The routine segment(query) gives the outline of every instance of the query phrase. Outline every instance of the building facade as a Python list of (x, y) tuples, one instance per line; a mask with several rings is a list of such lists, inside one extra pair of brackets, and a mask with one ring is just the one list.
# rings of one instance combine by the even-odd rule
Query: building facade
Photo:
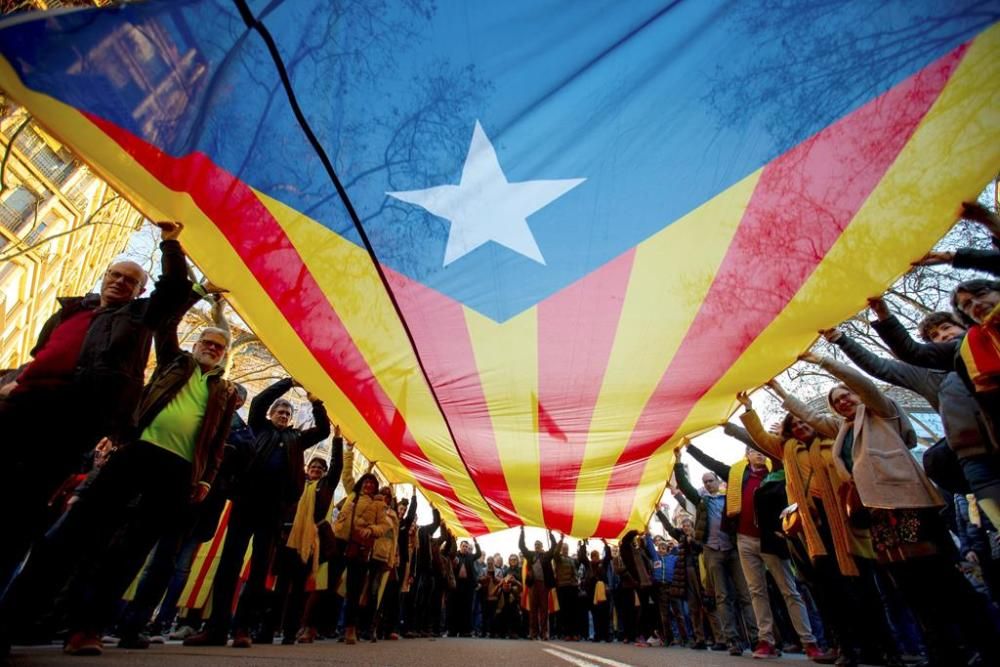
[(0, 155), (2, 159), (0, 197), (0, 368), (15, 368), (29, 360), (30, 351), (44, 322), (57, 308), (57, 297), (83, 294), (92, 290), (111, 261), (125, 249), (131, 234), (139, 228), (143, 219), (138, 212), (56, 140), (33, 122), (23, 109), (6, 99), (0, 97)]

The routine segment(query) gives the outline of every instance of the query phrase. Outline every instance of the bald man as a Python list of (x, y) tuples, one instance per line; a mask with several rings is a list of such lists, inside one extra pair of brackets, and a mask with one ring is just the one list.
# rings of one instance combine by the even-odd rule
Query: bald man
[(161, 228), (162, 273), (149, 297), (139, 298), (149, 278), (136, 262), (117, 262), (108, 267), (97, 294), (59, 299), (60, 309), (46, 322), (31, 353), (33, 360), (24, 367), (14, 381), (0, 387), (0, 436), (3, 440), (4, 465), (0, 467), (0, 502), (10, 520), (0, 551), (0, 588), (23, 555), (31, 541), (46, 529), (46, 502), (65, 477), (79, 469), (81, 458), (105, 435), (116, 441), (129, 426), (140, 395), (154, 331), (182, 313), (188, 305), (192, 289), (179, 240), (180, 223), (157, 223)]

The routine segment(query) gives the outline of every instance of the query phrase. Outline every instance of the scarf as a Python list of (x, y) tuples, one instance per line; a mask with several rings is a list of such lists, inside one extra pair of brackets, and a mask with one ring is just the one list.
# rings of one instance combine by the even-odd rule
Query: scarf
[(815, 477), (820, 489), (820, 495), (834, 545), (835, 554), (841, 573), (846, 576), (856, 576), (860, 575), (853, 557), (850, 529), (844, 503), (838, 499), (832, 480), (832, 475), (836, 475), (835, 471), (829, 469), (823, 457), (822, 450), (825, 444), (817, 438), (809, 450), (810, 467), (818, 473)]
[(997, 327), (1000, 322), (1000, 307), (993, 310), (985, 319), (982, 324), (970, 327), (960, 346), (959, 352), (977, 393), (991, 392), (1000, 389), (1000, 332)]
[[(740, 515), (743, 491), (744, 474), (749, 464), (749, 460), (744, 459), (735, 463), (731, 466), (727, 481), (726, 498), (726, 515), (730, 517)], [(770, 459), (765, 459), (766, 468), (770, 472), (772, 468), (772, 464)]]
[(318, 530), (314, 518), (316, 494), (316, 481), (308, 481), (298, 502), (292, 525), (286, 545), (297, 551), (303, 563), (308, 562), (311, 555), (318, 554)]

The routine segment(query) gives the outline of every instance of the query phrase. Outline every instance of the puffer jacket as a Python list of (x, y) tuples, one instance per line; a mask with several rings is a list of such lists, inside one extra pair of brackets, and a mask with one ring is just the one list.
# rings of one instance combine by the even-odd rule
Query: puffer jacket
[(376, 538), (372, 551), (372, 559), (383, 563), (390, 568), (395, 567), (399, 561), (398, 541), (399, 521), (397, 513), (383, 501), (385, 519), (389, 525), (385, 532)]
[(364, 483), (364, 475), (356, 484), (355, 489), (347, 499), (340, 511), (333, 525), (333, 530), (335, 538), (347, 541), (351, 541), (351, 533), (352, 517), (355, 532), (363, 528), (368, 528), (376, 539), (382, 536), (392, 528), (385, 510), (386, 506), (380, 497), (372, 497), (361, 493), (359, 486)]

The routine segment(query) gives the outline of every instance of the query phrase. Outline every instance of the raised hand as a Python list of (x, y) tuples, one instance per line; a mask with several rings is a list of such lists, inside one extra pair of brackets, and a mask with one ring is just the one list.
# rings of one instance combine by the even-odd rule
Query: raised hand
[(798, 358), (801, 361), (808, 363), (819, 365), (823, 361), (823, 357), (811, 351), (807, 351), (799, 355)]
[(961, 218), (983, 225), (993, 236), (1000, 236), (1000, 215), (994, 212), (977, 202), (963, 202)]
[(836, 328), (821, 329), (819, 332), (824, 339), (831, 343), (835, 343), (844, 336), (843, 332)]
[(161, 240), (165, 241), (178, 239), (183, 227), (183, 223), (172, 221), (158, 221), (154, 223), (161, 231)]
[(868, 299), (868, 305), (878, 320), (883, 321), (889, 319), (891, 316), (888, 306), (882, 297), (872, 297)]
[(741, 391), (736, 394), (736, 398), (739, 403), (743, 406), (745, 410), (749, 411), (753, 409), (751, 401), (746, 391)]
[(932, 251), (927, 253), (924, 257), (911, 263), (914, 266), (933, 266), (938, 265), (951, 264), (955, 255), (954, 251)]
[(772, 379), (766, 383), (766, 386), (773, 392), (782, 400), (787, 399), (787, 394), (783, 388), (780, 384), (776, 379)]

